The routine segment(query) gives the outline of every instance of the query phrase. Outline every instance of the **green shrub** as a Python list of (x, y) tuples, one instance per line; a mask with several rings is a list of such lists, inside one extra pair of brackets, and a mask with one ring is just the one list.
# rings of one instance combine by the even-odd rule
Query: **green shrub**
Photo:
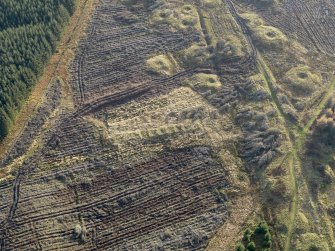
[(252, 233), (250, 229), (248, 228), (244, 233), (243, 240), (244, 242), (249, 243), (251, 241), (251, 237)]
[(272, 244), (272, 241), (270, 240), (268, 241), (263, 241), (262, 246), (264, 248), (271, 248)]
[(244, 235), (251, 235), (252, 233), (252, 231), (248, 228), (247, 228), (244, 233)]
[(247, 249), (249, 251), (255, 251), (256, 250), (256, 246), (254, 242), (250, 242), (249, 244), (248, 242)]
[(271, 237), (270, 233), (266, 233), (264, 236), (264, 240), (267, 241), (271, 241)]
[(245, 246), (241, 243), (238, 243), (236, 247), (236, 251), (244, 251), (245, 250)]
[(263, 222), (259, 223), (259, 224), (255, 230), (255, 234), (265, 234), (263, 235), (269, 234), (269, 230), (268, 225), (264, 222)]

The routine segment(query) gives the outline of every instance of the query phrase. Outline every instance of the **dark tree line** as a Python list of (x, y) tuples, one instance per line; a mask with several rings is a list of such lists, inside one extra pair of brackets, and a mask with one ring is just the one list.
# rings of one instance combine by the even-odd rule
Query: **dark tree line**
[(75, 9), (75, 0), (1, 0), (0, 3), (0, 140), (6, 135), (21, 105), (27, 97), (50, 57), (55, 50), (61, 34), (62, 30), (69, 20)]

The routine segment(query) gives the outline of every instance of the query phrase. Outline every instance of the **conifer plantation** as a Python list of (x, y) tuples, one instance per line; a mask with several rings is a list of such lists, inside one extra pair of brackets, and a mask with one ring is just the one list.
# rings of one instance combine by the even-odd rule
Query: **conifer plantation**
[(47, 62), (54, 51), (61, 35), (62, 30), (67, 23), (75, 8), (75, 0), (2, 0), (0, 3), (0, 102), (0, 139), (6, 136), (13, 121), (23, 102), (28, 96)]

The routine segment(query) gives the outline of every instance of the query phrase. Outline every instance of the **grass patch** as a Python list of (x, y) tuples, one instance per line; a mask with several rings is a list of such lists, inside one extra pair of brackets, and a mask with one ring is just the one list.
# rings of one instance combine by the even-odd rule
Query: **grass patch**
[(264, 25), (264, 22), (257, 14), (253, 13), (244, 13), (240, 15), (240, 16), (246, 24), (250, 27), (255, 27), (259, 26)]
[(308, 233), (301, 235), (297, 243), (296, 250), (299, 251), (307, 251), (305, 250), (312, 251), (329, 251), (329, 248), (327, 242), (322, 239), (321, 237), (314, 233)]
[(213, 8), (218, 6), (222, 3), (221, 2), (220, 0), (203, 0), (203, 3), (205, 7)]
[(251, 28), (256, 45), (260, 50), (280, 50), (284, 48), (288, 41), (287, 37), (278, 29), (274, 27), (265, 25), (261, 25), (256, 27), (251, 27)]
[(281, 32), (278, 28), (271, 26), (265, 25), (263, 19), (256, 14), (252, 13), (244, 13), (240, 15), (241, 17), (250, 29), (251, 33), (256, 45), (261, 51), (272, 50), (282, 50), (288, 42), (288, 40), (284, 33)]
[[(144, 101), (132, 101), (119, 107), (115, 107), (108, 117), (108, 134), (106, 140), (106, 145), (111, 148), (115, 147), (117, 153), (120, 159), (127, 159), (128, 162), (139, 157), (146, 157), (161, 151), (166, 147), (173, 149), (189, 146), (196, 144), (203, 145), (212, 145), (217, 147), (222, 145), (222, 141), (232, 136), (226, 131), (224, 131), (224, 126), (231, 121), (226, 117), (219, 117), (215, 108), (211, 107), (202, 97), (189, 87), (182, 87), (172, 91), (167, 94)], [(137, 145), (141, 145), (140, 150)], [(214, 80), (217, 80), (214, 74)]]
[(153, 25), (158, 26), (164, 24), (169, 25), (173, 31), (179, 30), (194, 29), (201, 30), (201, 27), (198, 13), (195, 7), (192, 5), (187, 4), (187, 5), (178, 6), (166, 5), (154, 11), (152, 16), (151, 16), (150, 20)]
[(302, 212), (298, 212), (295, 221), (295, 232), (300, 235), (301, 234), (303, 234), (309, 232), (310, 230), (309, 220), (307, 218)]
[(306, 96), (311, 94), (321, 82), (321, 77), (317, 74), (311, 72), (309, 67), (307, 66), (301, 65), (303, 66), (298, 66), (293, 68), (286, 73), (285, 75), (284, 84), (286, 85), (293, 95), (302, 96)]
[(266, 188), (264, 192), (264, 195), (267, 201), (273, 205), (278, 205), (284, 201), (289, 201), (287, 200), (291, 199), (292, 189), (291, 189), (289, 180), (285, 177), (277, 177), (275, 178), (269, 178), (267, 181)]
[(206, 45), (204, 44), (194, 44), (190, 46), (190, 47), (183, 51), (184, 56), (183, 57), (183, 61), (185, 65), (185, 66), (189, 67), (194, 68), (194, 66), (198, 66), (203, 64), (207, 62), (210, 57), (210, 54)]
[(170, 76), (171, 75), (174, 73), (174, 66), (168, 56), (164, 55), (158, 55), (148, 59), (146, 62), (147, 67), (149, 72), (153, 74)]
[(221, 83), (219, 78), (217, 75), (213, 74), (198, 73), (200, 74), (196, 74), (189, 79), (185, 81), (185, 84), (196, 90), (205, 91), (209, 89), (214, 91), (221, 87)]

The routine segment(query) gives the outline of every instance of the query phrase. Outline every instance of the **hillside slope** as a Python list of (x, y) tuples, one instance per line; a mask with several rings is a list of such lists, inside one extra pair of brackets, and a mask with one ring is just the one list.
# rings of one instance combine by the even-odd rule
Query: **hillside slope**
[[(25, 127), (8, 146), (1, 161), (0, 180), (0, 224), (1, 250), (242, 250), (246, 247), (250, 250), (332, 250), (335, 246), (334, 225), (334, 192), (335, 169), (333, 136), (334, 130), (334, 55), (331, 49), (335, 42), (335, 33), (332, 16), (335, 11), (335, 4), (329, 0), (303, 2), (299, 0), (289, 1), (203, 0), (113, 0), (109, 1), (82, 1), (74, 16), (78, 18), (73, 33), (60, 48), (63, 59), (59, 64)], [(84, 23), (90, 20), (84, 32)]]

